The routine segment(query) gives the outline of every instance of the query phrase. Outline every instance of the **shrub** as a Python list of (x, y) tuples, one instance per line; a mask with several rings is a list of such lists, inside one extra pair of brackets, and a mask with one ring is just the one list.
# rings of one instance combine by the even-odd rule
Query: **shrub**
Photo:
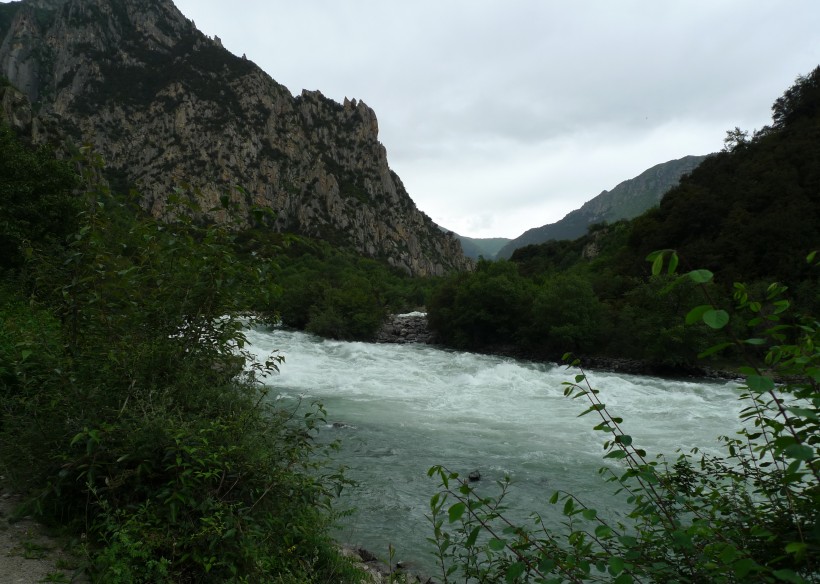
[(64, 253), (33, 252), (26, 268), (33, 294), (24, 301), (18, 293), (5, 294), (0, 332), (0, 462), (16, 486), (31, 493), (30, 505), (39, 516), (88, 534), (88, 564), (94, 578), (107, 582), (168, 582), (349, 581), (356, 573), (340, 558), (326, 531), (334, 516), (331, 502), (345, 480), (324, 466), (323, 450), (312, 439), (325, 414), (318, 404), (299, 414), (274, 407), (260, 377), (277, 371), (278, 355), (258, 363), (245, 348), (243, 309), (268, 293), (271, 265), (263, 259), (242, 258), (235, 252), (234, 233), (226, 226), (195, 226), (183, 195), (174, 197), (179, 220), (164, 225), (141, 215), (134, 218), (120, 199), (98, 184), (99, 164), (86, 161), (87, 205)]
[[(748, 358), (741, 398), (746, 404), (740, 415), (741, 431), (722, 439), (725, 451), (722, 458), (683, 452), (673, 461), (648, 459), (645, 451), (620, 429), (622, 420), (608, 410), (581, 370), (566, 384), (565, 395), (589, 402), (582, 415), (591, 414), (599, 419), (594, 429), (605, 434), (605, 458), (622, 461), (622, 471), (601, 470), (624, 497), (628, 513), (622, 516), (605, 516), (571, 493), (555, 492), (549, 503), (561, 506), (564, 531), (548, 528), (536, 512), (530, 524), (514, 523), (504, 515), (503, 498), (510, 483), (502, 482), (499, 496), (481, 496), (471, 484), (439, 465), (428, 472), (439, 479), (440, 490), (431, 500), (432, 541), (436, 546), (443, 581), (516, 582), (613, 582), (621, 584), (636, 582), (818, 582), (820, 550), (820, 351), (820, 323), (810, 315), (785, 317), (790, 304), (783, 296), (786, 287), (775, 283), (768, 287), (763, 298), (754, 298), (746, 287), (736, 283), (733, 296), (737, 317), (744, 316), (747, 329), (760, 331), (754, 338), (736, 337), (725, 301), (714, 301), (705, 285), (713, 278), (707, 270), (695, 270), (677, 280), (701, 285), (707, 301), (687, 312), (686, 323), (704, 322), (710, 329), (726, 331), (728, 340), (704, 352), (713, 353), (733, 346)], [(668, 257), (672, 273), (678, 263), (675, 253), (661, 252), (650, 256), (656, 276)], [(746, 348), (765, 347), (762, 359)], [(815, 254), (808, 259), (816, 267)]]

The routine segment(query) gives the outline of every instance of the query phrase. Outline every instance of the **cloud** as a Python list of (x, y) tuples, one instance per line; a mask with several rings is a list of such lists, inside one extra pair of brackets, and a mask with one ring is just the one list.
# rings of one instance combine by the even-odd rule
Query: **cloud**
[(178, 0), (177, 5), (208, 34), (218, 34), (228, 49), (246, 55), (296, 94), (303, 88), (317, 89), (339, 102), (346, 96), (361, 99), (375, 109), (391, 166), (398, 172), (418, 206), (446, 227), (469, 236), (515, 236), (530, 228), (557, 220), (603, 190), (668, 159), (720, 150), (725, 131), (736, 126), (750, 130), (768, 123), (771, 103), (800, 75), (808, 72), (820, 63), (820, 2), (795, 0), (786, 5), (774, 0), (690, 0), (684, 3), (641, 0), (567, 2), (519, 0), (422, 0), (400, 3), (363, 0), (341, 3), (327, 0), (273, 1)]

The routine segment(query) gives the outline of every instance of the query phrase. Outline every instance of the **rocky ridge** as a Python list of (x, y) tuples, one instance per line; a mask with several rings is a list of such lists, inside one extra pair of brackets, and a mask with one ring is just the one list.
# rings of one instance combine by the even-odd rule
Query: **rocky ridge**
[(441, 232), (429, 218), (417, 209), (397, 175), (389, 168), (386, 151), (379, 140), (376, 113), (362, 101), (347, 98), (340, 104), (314, 90), (294, 96), (248, 59), (230, 54), (219, 41), (202, 34), (169, 0), (25, 0), (0, 6), (0, 73), (33, 104), (35, 121), (26, 125), (35, 144), (50, 141), (92, 144), (106, 161), (113, 187), (139, 186), (142, 205), (156, 217), (170, 217), (169, 197), (179, 187), (198, 202), (208, 219), (225, 221), (230, 207), (246, 226), (255, 225), (254, 206), (272, 209), (276, 216), (264, 223), (276, 231), (289, 231), (320, 238), (385, 261), (412, 275), (438, 275), (471, 267), (454, 236)]
[(530, 229), (504, 246), (497, 254), (498, 258), (510, 258), (515, 249), (552, 240), (571, 240), (585, 235), (590, 225), (603, 222), (611, 223), (623, 219), (631, 219), (658, 205), (664, 194), (679, 183), (682, 176), (693, 171), (707, 156), (687, 156), (682, 158), (655, 165), (634, 178), (621, 182), (610, 191), (605, 190), (579, 208), (569, 213), (557, 222)]

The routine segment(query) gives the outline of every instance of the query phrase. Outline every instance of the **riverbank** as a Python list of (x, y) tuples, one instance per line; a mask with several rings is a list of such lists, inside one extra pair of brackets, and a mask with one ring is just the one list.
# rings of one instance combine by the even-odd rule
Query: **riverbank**
[[(728, 370), (699, 365), (668, 364), (645, 361), (637, 359), (593, 355), (591, 356), (578, 356), (581, 366), (585, 369), (627, 374), (651, 376), (672, 379), (706, 379), (729, 380), (740, 376)], [(389, 315), (373, 341), (377, 343), (398, 344), (417, 343), (431, 345), (444, 350), (457, 350), (440, 343), (434, 332), (429, 329), (426, 312), (413, 312), (412, 313)], [(477, 354), (509, 357), (527, 362), (540, 363), (563, 363), (563, 354), (555, 354), (535, 349), (523, 349), (517, 345), (505, 344), (487, 346), (469, 351)]]

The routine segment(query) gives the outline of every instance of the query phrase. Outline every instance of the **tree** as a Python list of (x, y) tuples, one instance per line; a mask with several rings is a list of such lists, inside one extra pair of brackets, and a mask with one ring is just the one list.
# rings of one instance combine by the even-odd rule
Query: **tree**
[[(602, 402), (602, 391), (592, 387), (582, 369), (565, 386), (565, 395), (588, 402), (582, 414), (596, 416), (595, 430), (604, 433), (605, 458), (622, 462), (621, 470), (602, 469), (602, 474), (625, 498), (630, 511), (625, 515), (604, 515), (571, 493), (555, 492), (549, 502), (562, 508), (564, 532), (545, 527), (539, 513), (533, 513), (531, 523), (511, 522), (505, 515), (502, 501), (510, 482), (502, 483), (499, 496), (481, 495), (473, 485), (442, 466), (433, 466), (428, 474), (439, 479), (440, 490), (430, 501), (433, 536), (443, 581), (514, 582), (558, 583), (563, 582), (679, 582), (706, 583), (751, 582), (820, 582), (820, 367), (820, 323), (812, 314), (783, 319), (789, 308), (784, 286), (774, 283), (766, 289), (763, 298), (755, 298), (744, 285), (736, 283), (732, 297), (737, 317), (745, 317), (747, 327), (759, 331), (755, 337), (736, 336), (725, 303), (713, 298), (711, 289), (703, 288), (705, 303), (691, 309), (684, 320), (726, 332), (727, 340), (705, 352), (710, 353), (734, 347), (747, 357), (741, 396), (745, 406), (740, 415), (741, 428), (732, 436), (723, 437), (724, 456), (718, 457), (681, 452), (676, 460), (649, 459), (635, 437), (622, 433), (621, 420)], [(654, 276), (659, 276), (667, 259), (674, 273), (678, 255), (665, 251), (651, 255)], [(703, 287), (711, 281), (712, 273), (695, 269), (680, 278)], [(814, 252), (807, 258), (814, 269), (820, 268)], [(746, 349), (765, 346), (763, 355)]]

